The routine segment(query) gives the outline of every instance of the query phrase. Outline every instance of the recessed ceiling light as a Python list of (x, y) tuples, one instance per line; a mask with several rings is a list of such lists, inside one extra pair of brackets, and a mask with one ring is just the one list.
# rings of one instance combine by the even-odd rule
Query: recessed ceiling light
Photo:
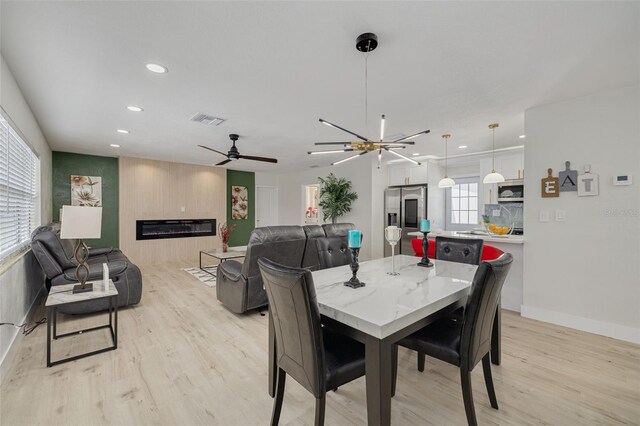
[(457, 147), (460, 149), (465, 149), (469, 146), (465, 145), (461, 145)]
[(130, 106), (127, 106), (127, 109), (134, 112), (142, 112), (143, 110), (143, 108), (136, 106), (132, 105), (128, 105)]
[(118, 144), (110, 144), (110, 146), (115, 148), (119, 148), (121, 146)]
[(521, 139), (525, 139), (526, 135), (524, 134), (523, 134), (518, 137)]
[(127, 130), (123, 129), (117, 129), (117, 132), (120, 133), (124, 134), (128, 134), (131, 133)]
[(150, 71), (154, 72), (155, 73), (167, 73), (168, 71), (169, 70), (165, 67), (161, 65), (152, 63), (148, 63), (147, 65), (146, 63), (146, 68)]
[(411, 155), (416, 156), (420, 155), (420, 153), (414, 153)]

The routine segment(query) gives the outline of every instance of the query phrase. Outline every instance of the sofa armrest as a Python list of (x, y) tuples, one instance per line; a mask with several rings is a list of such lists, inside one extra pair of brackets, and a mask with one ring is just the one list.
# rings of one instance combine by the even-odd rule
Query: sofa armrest
[(108, 254), (114, 251), (115, 250), (111, 247), (106, 247), (108, 248), (90, 248), (88, 254), (89, 257), (97, 256), (102, 255)]
[[(109, 271), (109, 277), (111, 278), (124, 272), (127, 268), (127, 262), (121, 261), (114, 261), (107, 264)], [(89, 265), (89, 273), (87, 281), (101, 280), (103, 275), (103, 269), (101, 263), (97, 263), (95, 264)], [(68, 268), (63, 273), (64, 279), (70, 283), (73, 282), (77, 282), (76, 275), (76, 268)]]
[(226, 278), (232, 281), (239, 281), (242, 276), (241, 272), (242, 268), (242, 264), (236, 261), (232, 260), (228, 260), (222, 263), (217, 267), (224, 276)]

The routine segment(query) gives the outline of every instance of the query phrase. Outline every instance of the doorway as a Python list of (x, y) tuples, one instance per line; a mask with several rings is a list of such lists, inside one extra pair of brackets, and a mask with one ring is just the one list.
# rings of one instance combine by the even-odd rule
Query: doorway
[(278, 188), (271, 186), (256, 186), (256, 221), (255, 226), (258, 227), (274, 226), (278, 225)]

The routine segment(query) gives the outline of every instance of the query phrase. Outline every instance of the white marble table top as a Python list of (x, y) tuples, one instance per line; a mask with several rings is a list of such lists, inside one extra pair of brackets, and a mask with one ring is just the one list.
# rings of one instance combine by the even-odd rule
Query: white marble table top
[(348, 265), (312, 272), (313, 276), (320, 313), (372, 336), (382, 339), (467, 296), (477, 266), (458, 263), (434, 260), (434, 267), (428, 268), (417, 266), (419, 259), (413, 256), (398, 255), (395, 260), (397, 276), (391, 276), (387, 274), (391, 269), (391, 257), (361, 262), (357, 277), (367, 285), (356, 290), (343, 285), (353, 274)]
[[(446, 231), (442, 231), (438, 233), (434, 232), (428, 234), (428, 239), (433, 240), (439, 236), (457, 238), (461, 238), (482, 239), (487, 242), (505, 243), (512, 244), (524, 244), (524, 237), (521, 235), (509, 235), (497, 236), (486, 234), (473, 234), (465, 232)], [(423, 238), (423, 233), (419, 232), (409, 232), (407, 235), (419, 238)]]
[(212, 256), (221, 260), (226, 259), (230, 259), (244, 257), (246, 256), (246, 249), (235, 249), (229, 248), (228, 252), (223, 252), (222, 249), (203, 250), (203, 253)]
[(103, 280), (88, 282), (86, 284), (93, 283), (93, 291), (80, 293), (72, 294), (73, 287), (79, 283), (76, 283), (52, 286), (44, 306), (53, 306), (90, 300), (118, 295), (118, 292), (112, 280), (110, 278), (108, 291), (104, 291)]

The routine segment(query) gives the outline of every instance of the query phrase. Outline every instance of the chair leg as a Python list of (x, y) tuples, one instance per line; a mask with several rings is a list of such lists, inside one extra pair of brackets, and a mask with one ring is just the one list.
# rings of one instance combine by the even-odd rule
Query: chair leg
[(417, 354), (418, 365), (418, 369), (420, 372), (424, 372), (425, 364), (425, 358), (426, 356), (424, 352), (418, 351)]
[(487, 390), (491, 405), (494, 409), (498, 409), (498, 405), (492, 378), (491, 367), (491, 357), (489, 352), (483, 358), (482, 362), (483, 366), (484, 377)]
[(398, 356), (398, 345), (393, 345), (392, 356), (392, 378), (391, 397), (394, 397), (396, 392), (397, 373), (398, 369), (397, 370)]
[(325, 410), (326, 394), (321, 397), (316, 399), (315, 416), (315, 426), (322, 426), (324, 425), (325, 415)]
[(472, 388), (471, 383), (471, 372), (461, 367), (460, 371), (461, 375), (461, 379), (462, 391), (466, 415), (469, 426), (477, 426), (477, 422), (476, 417), (473, 400)]
[(277, 377), (276, 392), (273, 409), (271, 422), (271, 426), (278, 426), (282, 407), (285, 387), (286, 374), (283, 369), (278, 368)]

